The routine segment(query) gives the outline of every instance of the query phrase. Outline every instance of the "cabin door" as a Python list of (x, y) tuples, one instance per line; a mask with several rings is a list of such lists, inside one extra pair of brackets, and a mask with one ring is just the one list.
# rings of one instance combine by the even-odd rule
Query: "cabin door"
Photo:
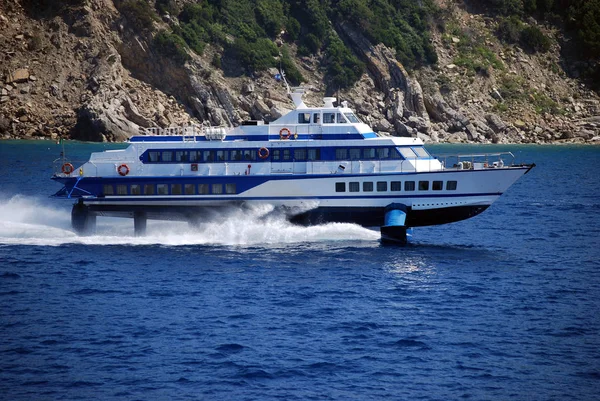
[(271, 149), (270, 148), (271, 156), (271, 173), (292, 173), (294, 164), (293, 159), (293, 153), (292, 144), (294, 143), (289, 140), (284, 140), (282, 141), (275, 141), (270, 143)]

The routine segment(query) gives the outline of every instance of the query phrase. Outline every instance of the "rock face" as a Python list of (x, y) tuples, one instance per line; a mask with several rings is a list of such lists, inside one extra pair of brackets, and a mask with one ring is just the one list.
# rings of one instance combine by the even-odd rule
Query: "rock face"
[[(70, 138), (94, 141), (122, 141), (146, 128), (193, 124), (220, 126), (238, 125), (245, 119), (273, 121), (293, 108), (282, 84), (272, 78), (278, 71), (273, 69), (247, 76), (231, 77), (212, 65), (212, 60), (220, 58), (222, 49), (208, 44), (202, 57), (190, 52), (191, 59), (182, 66), (152, 50), (153, 34), (177, 22), (175, 16), (152, 22), (152, 28), (140, 31), (118, 12), (113, 0), (87, 0), (75, 2), (63, 2), (42, 18), (33, 18), (38, 12), (30, 1), (0, 2), (0, 138)], [(600, 99), (580, 82), (567, 78), (545, 67), (550, 61), (560, 65), (560, 48), (542, 56), (528, 55), (517, 47), (510, 48), (490, 41), (485, 45), (501, 58), (502, 68), (474, 74), (455, 59), (465, 39), (432, 29), (432, 41), (438, 52), (438, 66), (420, 68), (410, 73), (395, 58), (394, 51), (382, 44), (372, 45), (359, 30), (347, 22), (332, 25), (340, 37), (366, 65), (367, 71), (356, 84), (341, 96), (379, 133), (422, 138), (427, 141), (495, 143), (600, 142), (600, 116)], [(323, 71), (319, 63), (328, 55), (320, 54), (294, 60), (306, 80), (305, 103), (310, 106), (321, 105), (325, 89)], [(439, 2), (458, 26), (491, 39), (495, 28), (494, 21), (467, 12), (458, 2)], [(522, 100), (510, 104), (511, 97)], [(180, 5), (191, 0), (177, 0)], [(518, 91), (527, 86), (528, 92)], [(292, 56), (296, 46), (291, 44)]]

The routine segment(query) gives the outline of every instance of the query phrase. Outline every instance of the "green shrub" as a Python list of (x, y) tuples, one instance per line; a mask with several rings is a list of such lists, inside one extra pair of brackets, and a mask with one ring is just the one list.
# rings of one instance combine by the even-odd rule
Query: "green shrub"
[(233, 43), (232, 48), (238, 59), (246, 68), (247, 72), (260, 71), (276, 66), (275, 58), (273, 58), (279, 54), (277, 48), (273, 42), (266, 38), (260, 38), (255, 42), (249, 42), (243, 38), (237, 38)]
[(551, 44), (550, 40), (538, 27), (534, 26), (528, 26), (521, 31), (520, 40), (523, 46), (529, 50), (533, 52), (546, 52), (550, 50)]
[(300, 37), (301, 27), (300, 23), (295, 18), (291, 17), (289, 17), (286, 24), (286, 31), (289, 39), (293, 41), (295, 41)]
[(284, 16), (282, 3), (278, 0), (258, 0), (256, 3), (256, 16), (257, 22), (261, 25), (268, 35), (274, 37), (279, 34), (283, 26)]
[(284, 45), (281, 50), (281, 66), (284, 71), (286, 75), (286, 79), (293, 85), (299, 85), (304, 79), (301, 73), (298, 69), (294, 63), (290, 54), (289, 46)]
[(497, 30), (497, 34), (500, 39), (505, 42), (510, 43), (518, 43), (521, 36), (521, 32), (523, 28), (523, 24), (516, 15), (510, 17), (501, 19)]
[(181, 64), (185, 63), (190, 57), (186, 50), (187, 47), (185, 41), (180, 36), (164, 31), (160, 31), (154, 38), (153, 43), (156, 50), (165, 57), (170, 59), (175, 62)]
[(365, 68), (363, 63), (358, 60), (343, 43), (339, 37), (333, 33), (330, 33), (328, 39), (325, 49), (326, 65), (327, 70), (325, 79), (329, 92), (350, 87), (359, 80)]
[(122, 13), (130, 24), (138, 31), (151, 30), (153, 26), (153, 22), (158, 20), (158, 17), (155, 12), (145, 0), (125, 0), (117, 4), (118, 10)]
[(156, 9), (158, 10), (160, 14), (164, 14), (177, 15), (178, 13), (178, 8), (177, 4), (175, 0), (156, 0), (155, 5)]

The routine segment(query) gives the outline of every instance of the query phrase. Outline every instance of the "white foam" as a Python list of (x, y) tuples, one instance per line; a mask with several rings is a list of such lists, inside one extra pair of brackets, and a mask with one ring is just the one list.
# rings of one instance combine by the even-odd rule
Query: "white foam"
[(203, 223), (194, 228), (183, 222), (148, 221), (147, 235), (140, 237), (133, 236), (133, 219), (98, 217), (96, 234), (91, 236), (79, 236), (71, 230), (70, 215), (70, 205), (54, 200), (38, 199), (17, 195), (7, 199), (0, 198), (0, 244), (11, 245), (41, 245), (56, 246), (66, 244), (115, 245), (145, 245), (156, 244), (169, 246), (210, 244), (223, 245), (261, 245), (347, 240), (362, 240), (373, 241), (379, 239), (379, 233), (353, 224), (335, 223), (309, 227), (296, 226), (290, 223), (281, 215), (274, 213), (271, 207), (267, 205), (257, 206), (249, 210), (234, 209), (217, 222)]

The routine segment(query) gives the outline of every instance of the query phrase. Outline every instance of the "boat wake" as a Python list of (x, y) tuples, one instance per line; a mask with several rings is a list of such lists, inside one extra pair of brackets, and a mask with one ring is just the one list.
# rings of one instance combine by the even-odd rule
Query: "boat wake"
[(62, 208), (48, 206), (45, 201), (19, 195), (8, 198), (0, 198), (0, 245), (28, 245), (57, 246), (67, 244), (113, 245), (150, 245), (154, 244), (171, 246), (186, 245), (244, 245), (279, 244), (349, 240), (379, 240), (379, 233), (353, 224), (333, 223), (319, 226), (305, 227), (293, 225), (267, 205), (259, 206), (244, 210), (233, 209), (218, 222), (201, 223), (196, 226), (191, 226), (183, 222), (159, 221), (148, 221), (147, 235), (138, 238), (133, 235), (133, 219), (98, 217), (96, 234), (89, 236), (79, 236), (71, 228), (70, 205)]

